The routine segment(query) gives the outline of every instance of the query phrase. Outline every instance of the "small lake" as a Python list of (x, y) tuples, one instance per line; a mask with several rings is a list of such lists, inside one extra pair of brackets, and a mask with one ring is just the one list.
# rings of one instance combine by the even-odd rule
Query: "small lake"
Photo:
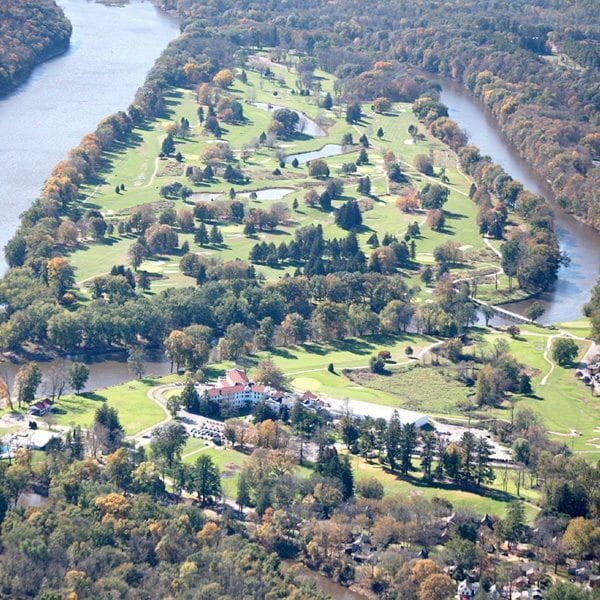
[(343, 147), (338, 144), (327, 144), (320, 149), (312, 151), (300, 153), (292, 154), (285, 157), (285, 163), (292, 163), (294, 159), (297, 159), (300, 164), (304, 164), (314, 159), (325, 158), (340, 155), (343, 153)]
[[(449, 108), (449, 114), (469, 136), (469, 142), (479, 147), (483, 155), (489, 155), (494, 162), (502, 166), (513, 178), (522, 182), (526, 189), (534, 193), (544, 195), (551, 203), (556, 215), (555, 223), (561, 249), (570, 256), (571, 262), (559, 270), (558, 279), (552, 289), (538, 297), (547, 310), (540, 320), (544, 324), (573, 320), (582, 317), (582, 306), (589, 301), (591, 292), (600, 272), (600, 234), (566, 213), (557, 206), (547, 183), (539, 178), (497, 130), (492, 117), (481, 102), (474, 98), (459, 83), (443, 78), (434, 77), (443, 87), (440, 100)], [(534, 300), (529, 300), (502, 305), (509, 310), (523, 315)]]
[[(313, 137), (323, 137), (327, 135), (327, 132), (322, 128), (313, 120), (303, 113), (294, 109), (289, 109), (299, 115), (300, 120), (296, 128), (297, 132)], [(286, 107), (281, 106), (268, 103), (257, 102), (254, 105), (259, 108), (273, 112)]]
[[(257, 197), (256, 199), (260, 201), (271, 200), (271, 201), (280, 200), (289, 194), (297, 190), (290, 188), (266, 188), (259, 190), (255, 190)], [(249, 198), (252, 192), (237, 193), (237, 197)]]
[(198, 192), (196, 193), (191, 193), (190, 200), (194, 202), (203, 201), (212, 201), (224, 194), (220, 192)]
[[(39, 389), (39, 395), (50, 395), (51, 390), (49, 382), (53, 371), (67, 374), (72, 363), (77, 361), (86, 363), (89, 368), (90, 374), (84, 391), (91, 391), (128, 382), (135, 378), (128, 367), (125, 353), (112, 353), (110, 354), (100, 354), (92, 357), (84, 356), (76, 356), (65, 358), (58, 358), (48, 361), (41, 361), (37, 362), (43, 374), (42, 383)], [(146, 376), (170, 374), (171, 366), (163, 352), (147, 352), (145, 362)], [(0, 366), (0, 376), (7, 381), (12, 388), (17, 373), (21, 365), (3, 362)]]

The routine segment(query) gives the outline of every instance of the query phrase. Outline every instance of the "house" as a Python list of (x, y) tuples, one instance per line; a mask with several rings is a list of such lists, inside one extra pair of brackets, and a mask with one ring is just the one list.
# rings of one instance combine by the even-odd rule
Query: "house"
[(220, 404), (228, 404), (230, 408), (238, 410), (255, 405), (263, 399), (273, 398), (277, 402), (280, 392), (268, 386), (261, 385), (249, 380), (245, 372), (236, 368), (227, 370), (225, 377), (219, 377), (214, 387), (207, 387), (205, 390), (208, 398)]
[(457, 591), (457, 596), (458, 600), (472, 600), (476, 595), (479, 589), (479, 583), (475, 582), (473, 583), (465, 579), (459, 583)]
[(35, 416), (43, 416), (51, 411), (53, 406), (53, 401), (47, 398), (43, 400), (38, 402), (37, 402), (31, 406), (29, 410), (28, 409), (28, 414)]

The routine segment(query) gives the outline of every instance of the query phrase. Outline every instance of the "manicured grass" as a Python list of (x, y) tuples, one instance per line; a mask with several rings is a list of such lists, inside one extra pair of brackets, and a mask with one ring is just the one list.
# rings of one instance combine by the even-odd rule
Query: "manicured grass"
[[(436, 484), (432, 485), (425, 484), (419, 476), (406, 480), (390, 472), (377, 463), (368, 463), (360, 457), (351, 457), (356, 481), (369, 477), (374, 477), (382, 483), (385, 495), (407, 497), (413, 495), (428, 499), (439, 497), (451, 502), (455, 508), (460, 508), (473, 511), (480, 515), (486, 514), (504, 516), (508, 502), (516, 499), (509, 494), (505, 494), (497, 490), (486, 490), (484, 495), (457, 489), (453, 486)], [(528, 519), (533, 520), (537, 510), (527, 504), (526, 509)]]
[(108, 388), (85, 394), (65, 396), (56, 402), (54, 412), (57, 424), (66, 426), (77, 425), (86, 428), (92, 425), (95, 413), (102, 402), (107, 402), (111, 406), (117, 409), (120, 421), (127, 435), (133, 435), (162, 421), (166, 418), (164, 411), (153, 401), (147, 395), (149, 389), (159, 384), (169, 382), (173, 377), (168, 378), (146, 379)]
[(577, 320), (561, 323), (555, 324), (558, 328), (566, 331), (578, 337), (591, 338), (591, 324), (590, 319), (586, 317), (583, 317)]
[[(574, 367), (564, 368), (557, 365), (544, 386), (540, 383), (551, 367), (543, 358), (548, 335), (555, 333), (546, 329), (544, 334), (536, 334), (524, 327), (520, 335), (515, 340), (503, 334), (489, 333), (481, 335), (481, 342), (490, 344), (499, 337), (503, 337), (509, 342), (510, 352), (521, 362), (535, 369), (537, 373), (533, 378), (534, 397), (518, 396), (517, 408), (526, 406), (537, 412), (553, 438), (564, 443), (590, 460), (597, 460), (600, 456), (600, 433), (597, 429), (600, 422), (600, 400), (591, 395), (591, 390), (574, 377)], [(511, 418), (507, 405), (493, 411), (498, 417), (506, 419)], [(589, 344), (581, 342), (578, 360), (584, 353)]]
[[(251, 102), (270, 103), (298, 110), (319, 121), (328, 134), (323, 137), (300, 136), (278, 143), (278, 148), (259, 147), (241, 168), (252, 178), (249, 184), (233, 186), (219, 178), (193, 186), (183, 173), (188, 165), (204, 166), (198, 161), (202, 151), (216, 140), (204, 134), (198, 120), (195, 92), (181, 88), (169, 90), (169, 115), (137, 130), (131, 141), (106, 154), (100, 185), (84, 187), (84, 207), (99, 209), (115, 226), (129, 215), (132, 208), (141, 204), (166, 203), (159, 196), (159, 188), (166, 183), (178, 181), (193, 188), (194, 192), (218, 192), (226, 195), (232, 186), (238, 193), (264, 188), (289, 187), (294, 190), (281, 200), (291, 208), (294, 197), (301, 203), (297, 211), (292, 211), (290, 222), (271, 232), (265, 231), (252, 238), (243, 235), (243, 224), (220, 222), (224, 239), (223, 245), (201, 248), (194, 243), (192, 234), (180, 234), (180, 244), (189, 241), (191, 251), (225, 260), (240, 258), (247, 260), (252, 246), (259, 241), (278, 244), (291, 239), (296, 228), (311, 224), (321, 224), (326, 238), (343, 237), (348, 234), (335, 225), (332, 213), (305, 206), (302, 201), (309, 186), (322, 190), (325, 184), (308, 176), (308, 165), (282, 168), (279, 177), (272, 174), (278, 165), (277, 148), (287, 154), (318, 149), (328, 143), (339, 143), (343, 134), (352, 132), (355, 142), (363, 132), (370, 138), (369, 163), (360, 167), (355, 175), (343, 175), (340, 170), (343, 163), (357, 160), (359, 145), (350, 146), (349, 153), (327, 159), (333, 176), (341, 178), (345, 185), (344, 199), (359, 196), (356, 188), (359, 177), (368, 175), (372, 180), (373, 208), (363, 214), (363, 226), (357, 237), (366, 254), (371, 252), (365, 241), (375, 231), (381, 239), (386, 232), (403, 237), (408, 225), (415, 221), (421, 224), (421, 235), (415, 238), (417, 259), (420, 264), (432, 264), (434, 248), (451, 239), (464, 249), (466, 264), (455, 270), (458, 275), (477, 266), (484, 268), (497, 267), (498, 259), (483, 243), (476, 222), (476, 207), (467, 195), (471, 180), (458, 170), (456, 155), (419, 125), (408, 103), (397, 103), (387, 115), (373, 114), (369, 105), (363, 105), (364, 119), (357, 125), (347, 124), (342, 111), (326, 111), (319, 108), (316, 97), (294, 94), (296, 75), (292, 67), (274, 66), (275, 78), (266, 79), (256, 72), (249, 71), (247, 84), (235, 81), (230, 91), (244, 102), (245, 123), (224, 125), (222, 141), (228, 141), (237, 157), (244, 146), (252, 145), (262, 131), (267, 131), (272, 114)], [(396, 195), (388, 192), (382, 155), (387, 150), (393, 151), (413, 186), (420, 188), (430, 181), (440, 182), (440, 169), (444, 167), (451, 191), (446, 207), (446, 226), (443, 232), (433, 232), (424, 225), (424, 211), (402, 214), (395, 206)], [(135, 239), (130, 235), (121, 236), (116, 233), (104, 242), (89, 242), (70, 254), (78, 284), (107, 272), (112, 265), (128, 263), (127, 251)], [(158, 292), (166, 288), (193, 285), (193, 280), (179, 273), (180, 254), (146, 260), (140, 268), (153, 274), (150, 291)], [(176, 138), (176, 146), (183, 156), (183, 165), (157, 158), (167, 125), (182, 118), (190, 120), (191, 130), (186, 138)], [(271, 281), (294, 271), (297, 265), (287, 263), (275, 268), (256, 264), (256, 271)], [(432, 154), (435, 164), (435, 175), (427, 178), (413, 167), (417, 154)], [(410, 124), (419, 126), (424, 139), (413, 145), (407, 131)], [(333, 90), (335, 77), (318, 72), (323, 91)], [(271, 201), (253, 202), (245, 199), (246, 210), (260, 206), (267, 207)], [(421, 285), (415, 270), (406, 274), (412, 284)], [(178, 209), (186, 205), (179, 200), (166, 202)], [(114, 187), (123, 183), (126, 190), (117, 194)], [(385, 135), (379, 140), (375, 134), (381, 126)], [(425, 301), (425, 292), (417, 294), (417, 302)], [(481, 291), (484, 296), (490, 286), (481, 284)], [(500, 278), (502, 288), (508, 282)], [(337, 199), (334, 208), (342, 203)]]

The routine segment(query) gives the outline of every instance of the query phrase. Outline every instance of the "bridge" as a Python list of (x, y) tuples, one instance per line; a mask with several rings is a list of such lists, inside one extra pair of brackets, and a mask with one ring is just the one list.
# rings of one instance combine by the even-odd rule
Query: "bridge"
[(535, 323), (531, 319), (519, 314), (508, 310), (496, 305), (493, 305), (478, 299), (471, 296), (471, 301), (480, 306), (486, 306), (492, 309), (493, 311), (501, 316), (513, 321), (521, 323)]

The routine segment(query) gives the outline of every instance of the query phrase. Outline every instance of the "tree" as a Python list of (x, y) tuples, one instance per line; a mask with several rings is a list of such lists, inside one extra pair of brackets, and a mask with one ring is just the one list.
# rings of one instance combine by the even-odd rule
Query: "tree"
[(254, 379), (259, 382), (265, 385), (268, 385), (278, 390), (285, 390), (288, 385), (287, 379), (282, 371), (271, 359), (259, 361), (254, 373)]
[(360, 104), (356, 103), (351, 103), (347, 105), (346, 114), (346, 121), (351, 124), (358, 123), (362, 117), (362, 113), (361, 109)]
[(575, 340), (568, 338), (557, 338), (552, 345), (552, 357), (560, 366), (564, 367), (571, 366), (578, 355), (579, 347)]
[(224, 88), (228, 88), (233, 82), (233, 72), (229, 69), (222, 69), (215, 74), (213, 78), (213, 82), (220, 87)]
[(526, 312), (526, 316), (532, 321), (535, 322), (544, 314), (545, 310), (544, 306), (538, 301), (534, 301), (528, 308)]
[(370, 499), (381, 500), (384, 496), (384, 490), (383, 485), (380, 481), (373, 477), (367, 477), (359, 481), (356, 486), (356, 493), (364, 498)]
[(76, 362), (71, 365), (69, 371), (68, 380), (71, 387), (78, 394), (83, 390), (88, 380), (90, 372), (89, 368), (83, 363)]
[(501, 541), (507, 541), (510, 549), (514, 543), (521, 542), (524, 537), (527, 527), (525, 517), (525, 511), (523, 503), (519, 501), (514, 501), (508, 506), (505, 518), (498, 523), (497, 533)]
[(103, 449), (109, 452), (113, 452), (119, 447), (124, 436), (124, 430), (119, 420), (117, 410), (104, 402), (96, 411), (92, 430), (96, 440)]
[(173, 135), (169, 133), (163, 140), (161, 147), (161, 153), (168, 156), (174, 153), (175, 149), (175, 143), (174, 145)]
[(18, 407), (21, 408), (24, 402), (28, 403), (32, 402), (35, 398), (36, 393), (42, 379), (42, 373), (40, 367), (35, 363), (27, 363), (19, 369), (15, 379), (15, 384)]
[(426, 577), (420, 584), (418, 594), (418, 600), (449, 600), (454, 597), (455, 585), (451, 578), (446, 573), (433, 573)]
[(491, 445), (483, 436), (477, 439), (475, 450), (476, 454), (476, 483), (479, 487), (485, 483), (491, 482), (495, 479), (495, 475), (493, 469), (490, 465), (492, 458), (493, 449)]
[(559, 582), (555, 585), (554, 585), (548, 590), (544, 592), (544, 598), (547, 600), (589, 600), (591, 595), (579, 586), (574, 584), (563, 582)]
[(181, 452), (187, 440), (188, 435), (185, 428), (182, 424), (172, 421), (170, 421), (162, 425), (157, 426), (153, 431), (150, 445), (153, 455), (164, 462), (169, 470), (173, 469), (174, 464), (180, 460), (181, 456)]
[(148, 253), (146, 247), (138, 242), (136, 242), (130, 246), (128, 253), (131, 266), (137, 270), (141, 264)]
[(202, 504), (206, 504), (209, 498), (214, 498), (220, 496), (221, 492), (221, 486), (220, 473), (218, 468), (213, 461), (212, 457), (202, 453), (199, 458), (195, 462), (191, 476), (191, 481), (193, 488)]
[(355, 199), (350, 199), (338, 208), (335, 214), (335, 221), (338, 226), (346, 230), (355, 230), (361, 227), (362, 221), (362, 216), (358, 204)]
[(373, 105), (373, 109), (376, 113), (381, 114), (385, 113), (391, 109), (392, 105), (391, 101), (386, 97), (379, 97), (374, 100)]
[(290, 137), (294, 135), (297, 130), (300, 119), (298, 112), (285, 108), (277, 109), (273, 114), (273, 119), (281, 126), (277, 128), (280, 136), (286, 137)]
[(173, 330), (164, 342), (166, 354), (171, 363), (171, 370), (174, 363), (176, 367), (176, 371), (179, 371), (180, 366), (188, 363), (191, 357), (193, 348), (193, 342), (187, 334), (180, 330)]
[(357, 189), (359, 193), (368, 196), (371, 194), (371, 182), (369, 175), (358, 179), (358, 187)]
[(415, 168), (420, 172), (431, 177), (434, 173), (433, 164), (429, 156), (422, 154), (418, 154), (415, 158)]
[(333, 100), (331, 95), (330, 92), (327, 92), (324, 98), (322, 103), (322, 107), (326, 110), (331, 110), (333, 106)]
[(237, 490), (236, 501), (239, 507), (240, 511), (245, 507), (249, 505), (251, 500), (250, 497), (250, 487), (246, 476), (243, 470), (239, 476), (237, 486)]
[(135, 375), (137, 379), (142, 379), (145, 373), (146, 368), (145, 361), (144, 353), (143, 349), (139, 346), (133, 346), (128, 348), (127, 355), (127, 361), (128, 367), (131, 373)]
[(433, 209), (441, 209), (448, 199), (449, 195), (449, 189), (436, 183), (427, 183), (422, 189), (420, 198), (421, 200), (421, 207), (428, 210)]
[(199, 404), (199, 397), (193, 381), (189, 378), (179, 396), (179, 401), (186, 411), (198, 414), (200, 409)]
[(600, 528), (595, 525), (593, 521), (578, 517), (571, 520), (568, 525), (563, 537), (563, 543), (568, 554), (579, 560), (583, 560), (587, 558), (594, 558), (600, 555)]
[(329, 177), (330, 171), (328, 166), (326, 162), (322, 159), (314, 159), (309, 162), (309, 176), (317, 178), (325, 178)]

